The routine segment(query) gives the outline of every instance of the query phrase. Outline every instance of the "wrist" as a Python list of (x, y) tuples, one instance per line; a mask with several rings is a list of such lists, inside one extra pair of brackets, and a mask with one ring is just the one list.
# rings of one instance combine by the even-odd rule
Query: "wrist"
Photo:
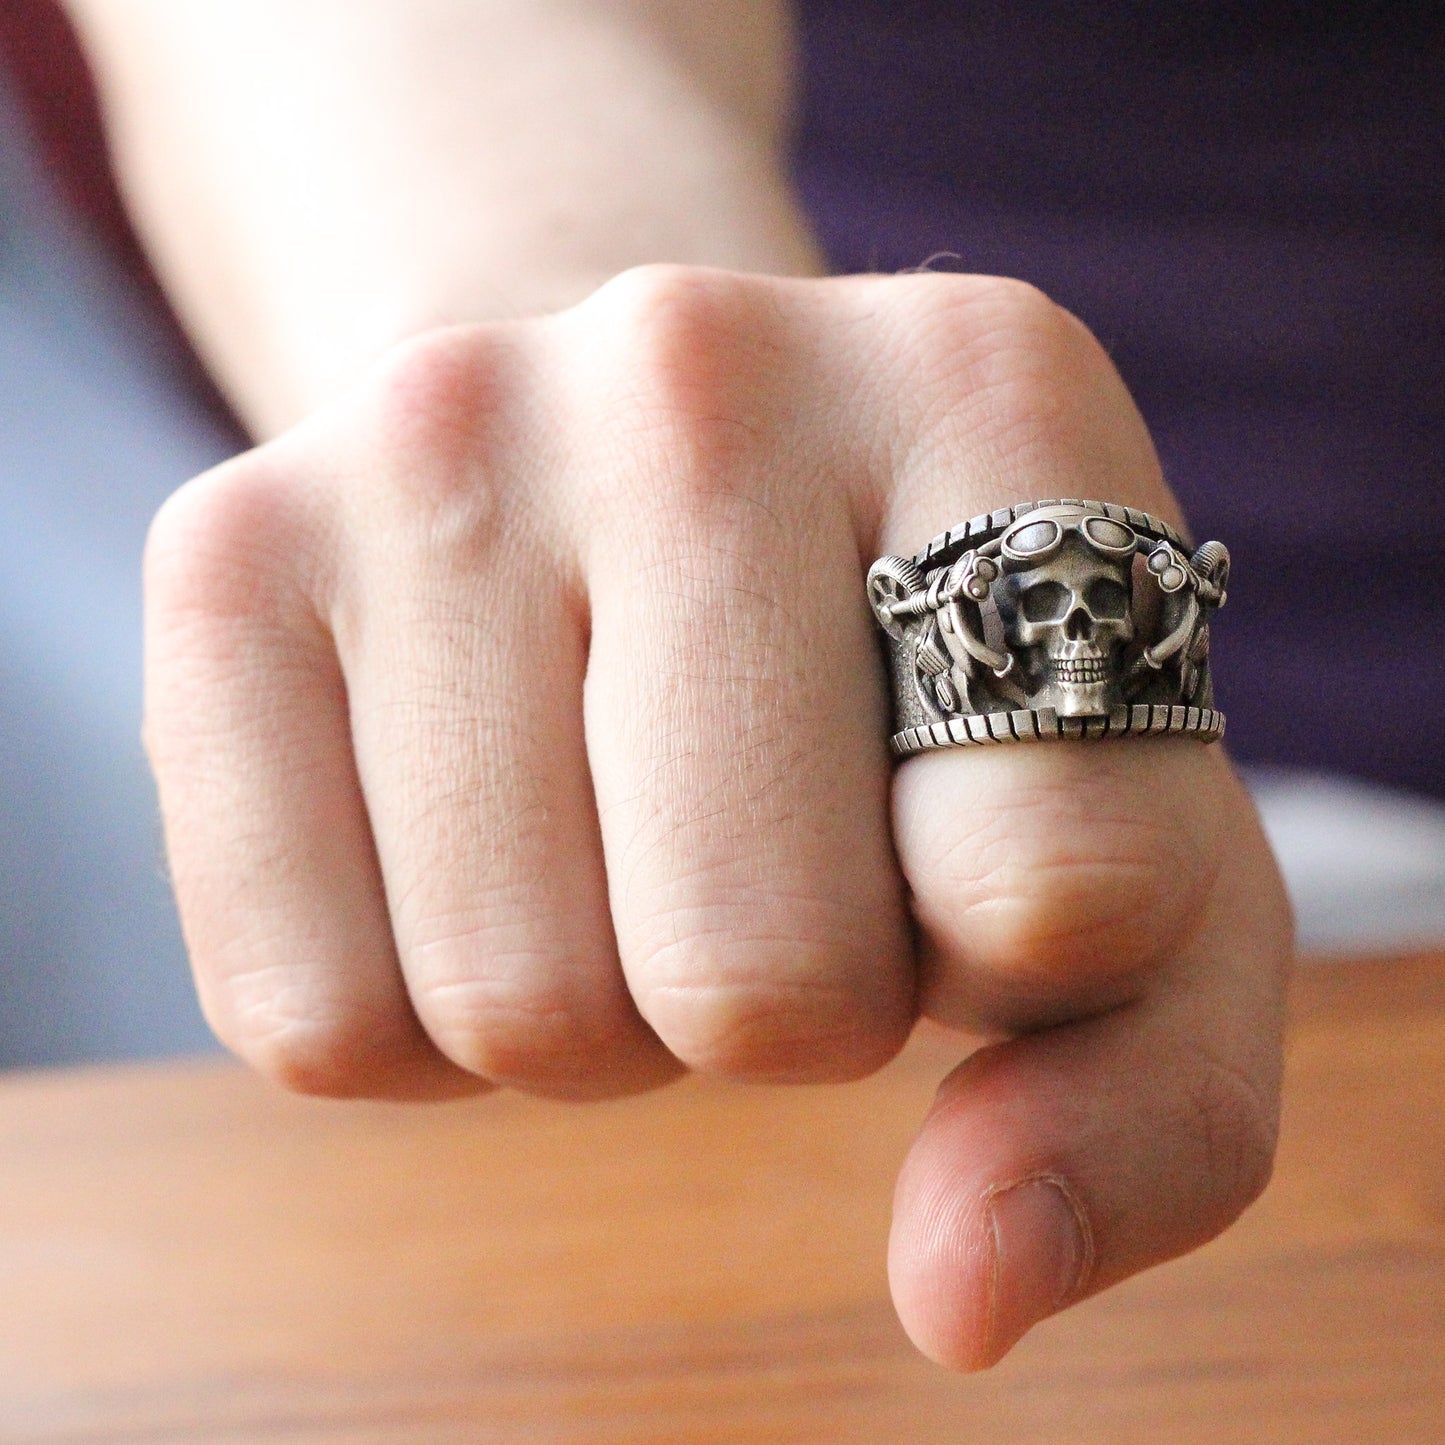
[(287, 427), (343, 388), (393, 343), (435, 325), (539, 314), (575, 303), (621, 269), (658, 261), (794, 274), (819, 270), (818, 252), (789, 192), (781, 153), (791, 67), (785, 10), (776, 0), (748, 0), (711, 19), (701, 40), (695, 8), (681, 1), (477, 5), (474, 0), (389, 0), (348, 8), (267, 0), (194, 7), (177, 0), (137, 0), (124, 11), (85, 5), (87, 35), (105, 84), (117, 157), (144, 239), (201, 352), (241, 415), (259, 436)]
[(288, 387), (298, 411), (308, 411), (392, 346), (416, 334), (442, 326), (547, 315), (579, 303), (619, 273), (639, 265), (663, 262), (773, 275), (818, 276), (827, 270), (821, 249), (781, 174), (768, 174), (761, 165), (750, 175), (731, 175), (699, 189), (691, 203), (664, 214), (613, 192), (607, 201), (583, 205), (570, 196), (549, 207), (536, 201), (510, 212), (491, 206), (484, 228), (462, 222), (448, 230), (441, 213), (349, 276), (339, 276), (330, 296), (313, 296), (313, 306), (276, 317), (277, 325), (296, 328), (279, 348), (297, 359)]

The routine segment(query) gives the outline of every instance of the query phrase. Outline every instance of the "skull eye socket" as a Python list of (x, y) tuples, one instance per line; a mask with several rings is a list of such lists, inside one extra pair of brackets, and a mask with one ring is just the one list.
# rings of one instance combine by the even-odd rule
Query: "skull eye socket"
[(1019, 597), (1019, 608), (1026, 621), (1037, 623), (1061, 621), (1067, 612), (1072, 594), (1068, 588), (1057, 582), (1042, 581), (1022, 591)]
[(1108, 518), (1090, 517), (1081, 524), (1089, 541), (1097, 548), (1103, 551), (1118, 553), (1134, 550), (1137, 539), (1132, 528)]
[(1117, 580), (1105, 576), (1094, 580), (1087, 589), (1085, 596), (1086, 605), (1095, 618), (1103, 620), (1122, 620), (1128, 615), (1130, 598), (1127, 589)]
[(1057, 546), (1062, 536), (1062, 531), (1057, 522), (1050, 520), (1040, 520), (1026, 523), (1004, 536), (1001, 543), (1002, 550), (1008, 555), (1020, 559), (1035, 558)]

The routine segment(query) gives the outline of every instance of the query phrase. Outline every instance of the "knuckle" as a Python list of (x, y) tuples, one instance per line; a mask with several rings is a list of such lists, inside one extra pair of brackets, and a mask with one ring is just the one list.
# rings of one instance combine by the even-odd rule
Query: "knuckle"
[(414, 993), (415, 1006), (426, 1030), (443, 1054), (467, 1071), (500, 1084), (536, 1084), (573, 1078), (596, 1060), (604, 1045), (597, 1022), (575, 999), (556, 989), (479, 977), (425, 985)]
[(1004, 982), (1066, 991), (1076, 986), (1085, 1000), (1103, 991), (1097, 1002), (1118, 1002), (1112, 992), (1132, 989), (1189, 929), (1203, 905), (1214, 869), (1187, 821), (1168, 815), (1153, 817), (1112, 805), (1107, 790), (1076, 780), (1022, 789), (977, 814), (971, 827), (952, 820), (948, 837), (936, 836), (916, 871), (915, 890), (930, 902), (928, 924), (942, 931), (971, 965)]
[(626, 464), (607, 469), (609, 479), (648, 509), (694, 512), (718, 491), (720, 477), (735, 474), (756, 445), (761, 430), (758, 377), (765, 351), (761, 302), (767, 293), (763, 279), (725, 272), (661, 265), (638, 268), (610, 281), (593, 300), (603, 314), (606, 339), (599, 382), (608, 452)]
[(623, 1009), (579, 981), (578, 961), (517, 934), (516, 927), (475, 926), (464, 929), (431, 930), (407, 950), (413, 1004), (427, 1034), (446, 1057), (467, 1071), (497, 1083), (542, 1088), (575, 1085), (590, 1071), (602, 1070), (625, 1048)]
[(525, 387), (518, 328), (492, 325), (448, 328), (420, 335), (398, 345), (378, 364), (362, 394), (355, 462), (347, 491), (356, 495), (350, 534), (361, 547), (372, 542), (392, 558), (397, 545), (421, 546), (431, 559), (459, 551), (469, 557), (479, 543), (494, 542), (507, 500), (519, 501), (522, 493), (508, 484), (516, 470), (514, 429), (510, 425)]
[(901, 1047), (908, 1025), (908, 1001), (881, 980), (887, 972), (871, 960), (874, 981), (868, 984), (867, 960), (850, 969), (842, 948), (821, 950), (816, 943), (785, 938), (722, 939), (704, 936), (677, 941), (636, 960), (629, 972), (641, 1012), (676, 1057), (697, 1072), (772, 1082), (837, 1081), (861, 1077), (884, 1064)]
[(986, 275), (970, 277), (967, 294), (959, 298), (979, 320), (974, 326), (991, 324), (996, 329), (1009, 333), (1048, 333), (1058, 326), (1066, 314), (1046, 293), (1032, 283), (1014, 278)]
[(1110, 358), (1082, 323), (1030, 284), (1001, 277), (917, 277), (907, 293), (899, 363), (908, 374), (916, 429), (915, 451), (925, 460), (987, 450), (1012, 463), (1037, 465), (1044, 476), (1057, 473), (1060, 458), (1068, 459), (1073, 490), (1099, 472), (1098, 485), (1117, 483), (1122, 456), (1131, 472), (1154, 478), (1158, 469), (1141, 422)]
[(281, 471), (253, 453), (199, 478), (168, 499), (150, 526), (144, 561), (145, 609), (145, 702), (142, 742), (159, 776), (172, 774), (188, 788), (210, 768), (209, 743), (217, 737), (233, 737), (241, 716), (231, 705), (236, 681), (249, 677), (254, 686), (284, 670), (304, 671), (318, 648), (326, 646), (320, 604), (328, 588), (329, 550)]
[(499, 328), (471, 324), (426, 332), (395, 345), (376, 365), (364, 400), (369, 422), (369, 443), (388, 459), (427, 459), (458, 463), (467, 461), (479, 435), (479, 420), (494, 412), (506, 387), (508, 347)]
[(692, 357), (729, 345), (742, 334), (750, 299), (758, 297), (766, 283), (759, 277), (724, 270), (667, 263), (653, 263), (629, 268), (607, 282), (586, 305), (598, 308), (608, 319), (609, 330), (638, 361), (652, 357), (662, 372), (683, 371)]
[(937, 381), (962, 379), (973, 387), (997, 378), (1012, 369), (1033, 371), (1019, 363), (1036, 355), (1054, 355), (1076, 343), (1076, 321), (1031, 283), (1001, 277), (936, 275), (905, 278), (901, 294), (902, 319), (899, 329), (923, 378)]
[(1000, 362), (1017, 355), (1035, 353), (1056, 355), (1076, 344), (1078, 324), (1043, 292), (1030, 283), (1001, 277), (980, 276), (961, 279), (963, 284), (945, 284), (929, 313), (919, 318), (919, 329), (924, 342), (942, 356), (960, 357), (976, 365)]
[(440, 329), (400, 344), (380, 362), (356, 400), (358, 408), (326, 498), (339, 562), (326, 596), (327, 622), (344, 656), (354, 653), (382, 614), (378, 601), (384, 594), (393, 618), (407, 610), (410, 624), (434, 633), (471, 623), (455, 614), (456, 583), (466, 577), (500, 585), (501, 571), (546, 549), (536, 522), (542, 489), (519, 484), (530, 464), (518, 442), (516, 421), (524, 408), (526, 387), (521, 326), (485, 325)]
[(223, 1044), (253, 1068), (293, 1093), (326, 1097), (355, 1097), (366, 1092), (377, 1050), (375, 1020), (367, 1019), (360, 1010), (338, 1006), (301, 982), (289, 966), (257, 968), (229, 975), (222, 985), (201, 990), (207, 1022)]
[(268, 464), (265, 452), (253, 452), (220, 466), (182, 487), (163, 504), (149, 528), (144, 559), (144, 574), (148, 608), (153, 622), (199, 614), (219, 618), (244, 618), (272, 612), (278, 600), (278, 583), (307, 569), (310, 530), (299, 498), (278, 469)]
[(1262, 1194), (1272, 1175), (1278, 1132), (1278, 1110), (1246, 1073), (1202, 1048), (1196, 1048), (1195, 1066), (1182, 1096), (1183, 1125), (1199, 1145), (1205, 1174), (1218, 1207), (1218, 1228), (1222, 1228)]

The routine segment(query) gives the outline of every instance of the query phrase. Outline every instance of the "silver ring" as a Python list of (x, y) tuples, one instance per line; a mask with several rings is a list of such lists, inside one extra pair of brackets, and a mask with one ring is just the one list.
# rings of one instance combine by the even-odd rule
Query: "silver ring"
[(1226, 599), (1230, 555), (1222, 543), (1210, 541), (1195, 549), (1174, 526), (1147, 513), (1109, 503), (1064, 499), (1023, 503), (972, 519), (935, 538), (915, 558), (881, 557), (867, 573), (868, 599), (887, 639), (896, 721), (891, 746), (900, 757), (931, 748), (1069, 739), (1084, 740), (1177, 733), (1210, 743), (1224, 735), (1225, 716), (1215, 708), (1209, 661), (1209, 621)]

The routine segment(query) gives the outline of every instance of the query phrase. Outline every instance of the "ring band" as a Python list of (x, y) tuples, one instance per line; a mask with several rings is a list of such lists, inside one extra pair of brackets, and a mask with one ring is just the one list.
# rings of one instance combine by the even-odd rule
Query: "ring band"
[(885, 555), (872, 565), (866, 578), (869, 601), (887, 640), (896, 721), (891, 746), (899, 756), (939, 747), (1185, 734), (1207, 743), (1222, 737), (1226, 719), (1214, 706), (1209, 656), (1209, 620), (1226, 599), (1230, 554), (1214, 540), (1194, 550), (1182, 532), (1151, 514), (1109, 503), (1064, 499), (1023, 503), (975, 518), (936, 537), (912, 559)]

